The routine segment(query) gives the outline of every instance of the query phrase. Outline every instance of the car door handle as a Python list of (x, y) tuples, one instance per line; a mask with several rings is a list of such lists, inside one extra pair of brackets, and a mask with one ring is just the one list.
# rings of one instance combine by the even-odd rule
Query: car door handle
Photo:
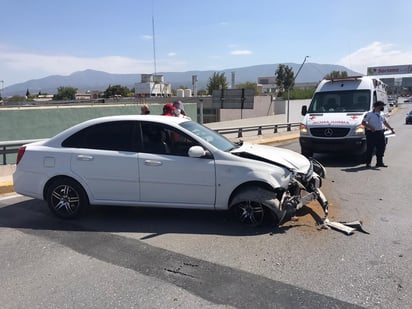
[(145, 165), (150, 166), (161, 166), (163, 163), (161, 161), (153, 160), (145, 160), (144, 163)]
[(85, 155), (78, 155), (77, 158), (78, 160), (83, 161), (90, 161), (94, 159), (94, 157), (93, 156)]

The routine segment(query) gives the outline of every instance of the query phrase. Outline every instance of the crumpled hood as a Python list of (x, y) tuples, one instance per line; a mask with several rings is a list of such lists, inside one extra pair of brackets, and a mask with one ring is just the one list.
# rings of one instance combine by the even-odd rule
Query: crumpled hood
[(287, 149), (270, 146), (254, 144), (244, 143), (242, 146), (231, 151), (232, 154), (241, 153), (248, 153), (261, 158), (274, 162), (301, 173), (306, 173), (310, 167), (310, 161), (304, 156), (296, 152)]

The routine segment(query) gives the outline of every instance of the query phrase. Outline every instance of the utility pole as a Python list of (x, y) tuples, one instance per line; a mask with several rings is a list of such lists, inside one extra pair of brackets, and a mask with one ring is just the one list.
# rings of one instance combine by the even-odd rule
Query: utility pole
[(288, 87), (287, 92), (288, 97), (287, 106), (287, 123), (289, 123), (290, 113), (290, 89), (292, 85), (295, 81), (301, 70), (306, 61), (309, 56), (305, 56), (305, 57), (297, 72), (298, 73), (294, 76), (293, 83)]

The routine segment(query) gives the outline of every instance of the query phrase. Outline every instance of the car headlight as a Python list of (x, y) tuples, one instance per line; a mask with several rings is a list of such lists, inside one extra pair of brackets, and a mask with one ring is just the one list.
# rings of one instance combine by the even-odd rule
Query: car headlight
[(365, 129), (363, 125), (361, 125), (357, 127), (354, 132), (353, 135), (364, 135), (365, 133)]
[(326, 170), (324, 166), (318, 161), (313, 158), (311, 158), (311, 163), (313, 167), (313, 171), (322, 178), (325, 178), (326, 176)]
[(302, 122), (300, 125), (300, 134), (302, 135), (306, 135), (308, 134), (308, 130), (306, 126), (306, 124), (305, 126)]

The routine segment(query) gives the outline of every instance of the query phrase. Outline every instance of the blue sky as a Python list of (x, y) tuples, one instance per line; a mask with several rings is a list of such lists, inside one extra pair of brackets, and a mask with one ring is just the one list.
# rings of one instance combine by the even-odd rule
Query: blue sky
[(151, 73), (155, 71), (152, 32), (152, 16), (154, 20), (155, 34), (156, 72), (182, 72), (194, 70), (219, 70), (263, 64), (301, 63), (306, 55), (309, 62), (324, 64), (339, 64), (364, 74), (368, 66), (412, 64), (412, 47), (410, 17), (412, 10), (412, 0), (346, 0), (342, 1), (320, 0), (305, 1), (295, 0), (282, 1), (274, 0), (247, 1), (203, 0), (178, 0), (174, 1), (154, 0), (0, 0), (0, 80), (4, 80), (4, 86), (53, 75), (68, 75), (76, 71), (91, 69), (114, 73)]

